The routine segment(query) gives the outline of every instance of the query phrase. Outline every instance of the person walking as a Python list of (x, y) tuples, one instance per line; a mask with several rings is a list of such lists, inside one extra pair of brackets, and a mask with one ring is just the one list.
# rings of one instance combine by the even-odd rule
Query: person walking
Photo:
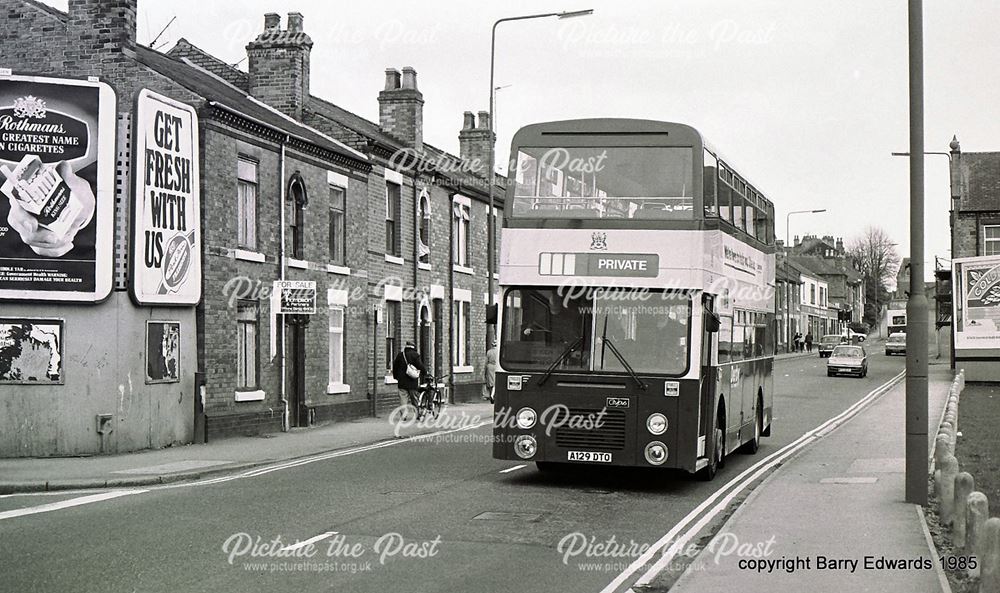
[(812, 349), (813, 340), (813, 336), (811, 331), (809, 331), (806, 336), (805, 338), (805, 342), (807, 351), (811, 353)]
[[(399, 391), (400, 405), (403, 409), (401, 421), (406, 421), (408, 408), (409, 404), (421, 405), (419, 387), (421, 378), (426, 372), (425, 366), (412, 341), (407, 341), (403, 349), (395, 358), (392, 365), (392, 376), (397, 382), (397, 387)], [(415, 413), (419, 416), (419, 409)]]
[(495, 402), (494, 401), (495, 375), (497, 367), (497, 348), (495, 344), (491, 344), (486, 353), (483, 390), (482, 399), (491, 403)]
[(796, 332), (794, 335), (793, 342), (794, 345), (793, 350), (794, 352), (798, 352), (801, 350), (802, 342), (802, 338), (800, 333)]

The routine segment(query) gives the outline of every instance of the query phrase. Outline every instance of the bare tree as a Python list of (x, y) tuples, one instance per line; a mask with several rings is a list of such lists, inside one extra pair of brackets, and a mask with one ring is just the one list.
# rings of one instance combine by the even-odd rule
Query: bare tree
[(882, 227), (868, 226), (863, 232), (848, 243), (847, 250), (848, 255), (852, 258), (856, 267), (866, 280), (866, 300), (872, 303), (873, 309), (871, 315), (865, 315), (878, 324), (879, 320), (878, 304), (885, 303), (888, 292), (885, 288), (887, 280), (894, 278), (897, 274), (901, 258), (896, 250), (896, 244)]

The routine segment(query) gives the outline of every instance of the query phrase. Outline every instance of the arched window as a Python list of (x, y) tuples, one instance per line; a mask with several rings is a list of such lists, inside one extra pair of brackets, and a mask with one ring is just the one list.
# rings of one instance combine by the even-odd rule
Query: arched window
[(431, 224), (430, 197), (426, 187), (420, 191), (418, 198), (418, 239), (417, 243), (418, 257), (418, 261), (422, 263), (430, 263), (431, 233)]
[(305, 210), (308, 200), (304, 182), (300, 174), (297, 172), (292, 175), (289, 184), (288, 196), (292, 204), (291, 229), (291, 257), (298, 259), (305, 259), (304, 251), (305, 235), (304, 222), (305, 214)]

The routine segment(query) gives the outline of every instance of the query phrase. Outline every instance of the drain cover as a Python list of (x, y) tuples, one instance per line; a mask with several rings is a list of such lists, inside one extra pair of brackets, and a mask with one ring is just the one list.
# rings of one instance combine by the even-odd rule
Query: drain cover
[(542, 514), (537, 513), (509, 512), (491, 511), (482, 513), (472, 518), (475, 520), (512, 521), (521, 522), (537, 522), (541, 520)]

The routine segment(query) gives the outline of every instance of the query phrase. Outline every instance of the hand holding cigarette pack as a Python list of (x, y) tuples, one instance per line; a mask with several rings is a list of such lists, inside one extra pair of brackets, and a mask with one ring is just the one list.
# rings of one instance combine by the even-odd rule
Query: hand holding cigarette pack
[(39, 224), (53, 232), (57, 237), (65, 239), (76, 219), (83, 209), (83, 205), (73, 194), (54, 166), (42, 163), (38, 156), (29, 154), (24, 156), (20, 162), (12, 171), (4, 165), (0, 169), (6, 179), (0, 190), (10, 198), (16, 200), (18, 205), (37, 219)]

